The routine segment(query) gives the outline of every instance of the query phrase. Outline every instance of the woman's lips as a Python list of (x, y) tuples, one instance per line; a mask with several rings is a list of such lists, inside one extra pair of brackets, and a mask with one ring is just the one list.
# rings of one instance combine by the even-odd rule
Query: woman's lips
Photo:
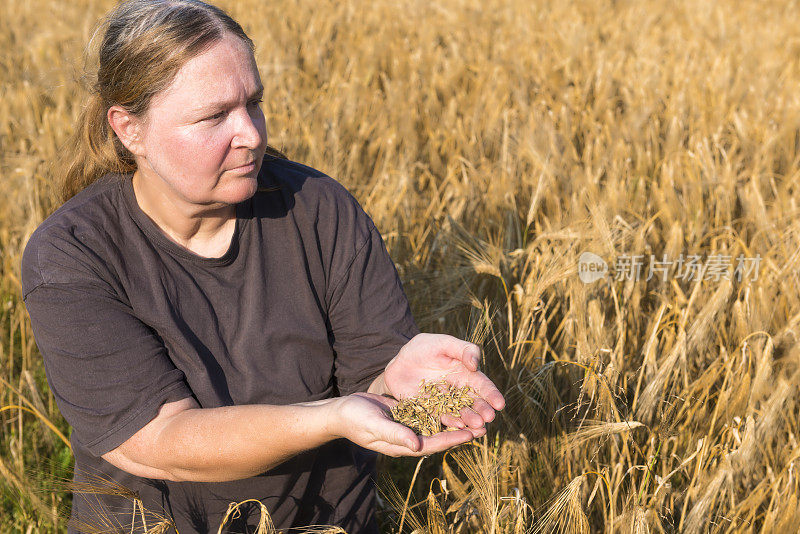
[(255, 168), (255, 162), (254, 162), (249, 163), (249, 164), (238, 167), (229, 170), (236, 172), (243, 173), (252, 172)]

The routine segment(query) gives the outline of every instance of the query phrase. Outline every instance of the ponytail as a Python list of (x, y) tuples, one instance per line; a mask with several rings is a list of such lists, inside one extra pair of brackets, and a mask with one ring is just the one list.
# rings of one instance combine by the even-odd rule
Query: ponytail
[(107, 114), (109, 106), (97, 92), (90, 96), (78, 120), (77, 128), (68, 141), (61, 169), (67, 168), (58, 188), (60, 200), (64, 202), (108, 172), (125, 173), (136, 171), (136, 166), (133, 157), (118, 139), (108, 123)]

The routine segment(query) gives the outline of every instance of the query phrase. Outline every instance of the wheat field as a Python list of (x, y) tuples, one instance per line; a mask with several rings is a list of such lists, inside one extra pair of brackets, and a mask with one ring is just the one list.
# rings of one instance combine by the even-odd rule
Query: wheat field
[[(797, 1), (514, 0), (368, 1), (216, 1), (238, 19), (257, 45), (270, 145), (344, 183), (375, 221), (400, 272), (420, 329), (448, 333), (483, 344), (485, 371), (505, 394), (509, 404), (475, 444), (424, 459), (381, 459), (379, 515), (383, 532), (454, 533), (685, 533), (794, 532), (800, 528), (800, 346), (800, 36), (796, 29), (800, 8)], [(69, 432), (50, 394), (20, 293), (19, 262), (27, 237), (56, 206), (53, 162), (74, 125), (84, 96), (80, 84), (83, 50), (99, 17), (112, 6), (111, 0), (9, 0), (0, 2), (0, 444), (0, 532), (66, 532), (71, 452), (64, 442)], [(585, 251), (606, 262), (607, 276), (586, 282)], [(261, 532), (271, 531), (268, 517), (262, 517)]]

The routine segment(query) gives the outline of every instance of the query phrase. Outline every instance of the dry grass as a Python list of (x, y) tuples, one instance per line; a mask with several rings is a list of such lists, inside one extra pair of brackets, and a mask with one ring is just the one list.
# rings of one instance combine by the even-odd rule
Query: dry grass
[[(800, 394), (800, 217), (800, 39), (795, 35), (800, 5), (792, 1), (721, 0), (717, 2), (490, 0), (477, 4), (458, 0), (343, 3), (330, 1), (279, 3), (242, 0), (219, 2), (241, 20), (258, 45), (270, 142), (297, 160), (335, 176), (351, 190), (375, 220), (398, 267), (420, 328), (480, 340), (486, 356), (482, 366), (506, 395), (509, 405), (478, 444), (425, 463), (404, 507), (410, 469), (400, 460), (383, 462), (384, 469), (398, 473), (400, 499), (382, 512), (387, 530), (405, 509), (404, 530), (467, 534), (545, 531), (640, 532), (789, 532), (800, 522)], [(5, 482), (0, 512), (0, 531), (61, 532), (69, 494), (45, 483), (48, 477), (67, 474), (70, 454), (47, 422), (66, 436), (67, 429), (52, 400), (19, 294), (19, 260), (28, 235), (55, 207), (46, 169), (74, 124), (81, 101), (70, 66), (80, 67), (80, 48), (111, 1), (0, 1), (0, 378), (0, 474)], [(581, 283), (576, 272), (579, 255), (594, 251), (612, 266), (625, 255), (675, 259), (680, 255), (761, 257), (758, 278), (692, 280), (660, 276)]]

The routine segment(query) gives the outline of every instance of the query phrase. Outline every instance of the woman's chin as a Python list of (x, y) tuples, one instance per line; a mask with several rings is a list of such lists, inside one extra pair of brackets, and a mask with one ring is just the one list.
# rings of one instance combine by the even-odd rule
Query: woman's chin
[(258, 182), (256, 175), (251, 176), (237, 176), (235, 180), (228, 184), (223, 193), (224, 199), (223, 201), (230, 204), (234, 204), (242, 202), (250, 198), (257, 192)]

